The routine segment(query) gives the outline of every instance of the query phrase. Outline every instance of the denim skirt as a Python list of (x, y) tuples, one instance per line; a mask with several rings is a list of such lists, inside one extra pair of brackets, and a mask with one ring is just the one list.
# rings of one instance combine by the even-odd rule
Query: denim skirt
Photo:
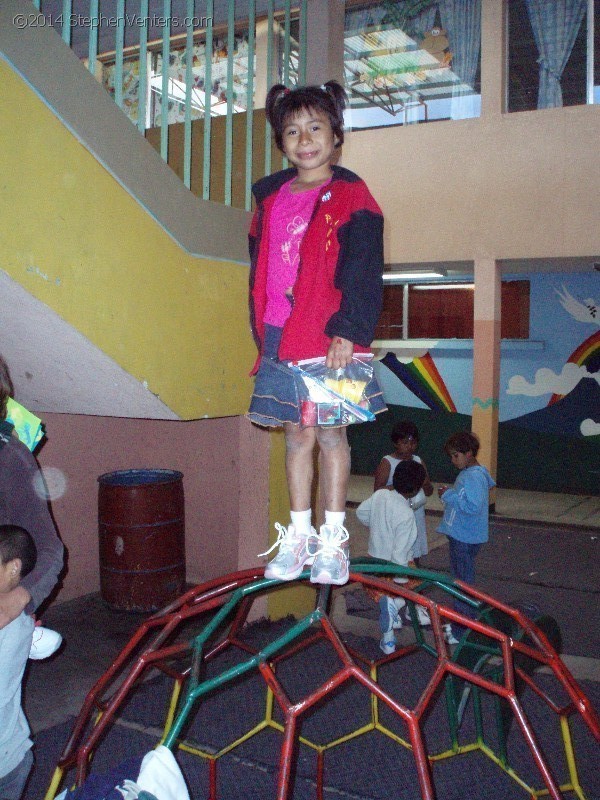
[[(296, 374), (288, 368), (285, 362), (280, 362), (278, 358), (278, 350), (283, 328), (266, 325), (263, 353), (255, 380), (254, 390), (247, 416), (253, 422), (264, 427), (282, 427), (285, 422), (300, 425), (301, 409), (301, 399), (298, 391)], [(378, 382), (374, 376), (364, 389), (371, 410), (375, 415), (387, 410)]]

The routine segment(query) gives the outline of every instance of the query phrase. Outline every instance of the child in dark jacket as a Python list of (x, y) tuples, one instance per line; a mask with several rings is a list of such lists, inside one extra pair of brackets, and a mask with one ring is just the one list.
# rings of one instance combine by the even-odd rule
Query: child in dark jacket
[[(444, 506), (444, 515), (438, 531), (448, 536), (450, 549), (450, 559), (452, 575), (468, 584), (473, 584), (475, 577), (475, 559), (483, 543), (488, 540), (489, 518), (489, 490), (496, 485), (488, 470), (476, 460), (480, 444), (476, 436), (470, 432), (464, 431), (451, 435), (444, 446), (445, 452), (449, 455), (454, 466), (460, 471), (453, 487), (442, 485), (438, 487), (438, 492)], [(450, 644), (458, 644), (458, 640), (465, 630), (463, 626), (453, 623), (445, 626), (446, 641)], [(469, 617), (473, 617), (474, 613), (472, 607), (458, 600), (454, 600), (454, 609)]]

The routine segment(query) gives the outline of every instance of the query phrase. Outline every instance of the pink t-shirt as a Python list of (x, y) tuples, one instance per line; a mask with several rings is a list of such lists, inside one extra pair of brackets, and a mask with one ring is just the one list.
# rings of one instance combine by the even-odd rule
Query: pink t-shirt
[(267, 302), (264, 317), (265, 324), (282, 327), (290, 315), (292, 308), (291, 290), (296, 280), (298, 270), (300, 245), (314, 209), (315, 203), (323, 189), (322, 185), (310, 190), (294, 194), (290, 189), (291, 180), (280, 188), (272, 208), (270, 219), (268, 269), (267, 278)]

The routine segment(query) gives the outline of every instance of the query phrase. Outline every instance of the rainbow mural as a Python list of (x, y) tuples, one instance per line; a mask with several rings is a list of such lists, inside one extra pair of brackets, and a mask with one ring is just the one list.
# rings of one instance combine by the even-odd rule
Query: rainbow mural
[[(573, 363), (579, 366), (585, 366), (590, 373), (594, 373), (600, 370), (600, 330), (586, 339), (571, 355), (568, 359), (566, 363)], [(548, 407), (564, 397), (564, 395), (558, 394), (553, 394), (548, 403)]]
[(432, 358), (429, 353), (422, 357), (415, 358), (408, 364), (403, 364), (393, 353), (388, 352), (381, 362), (403, 382), (405, 386), (433, 411), (443, 411), (456, 412), (456, 407), (441, 376), (438, 371)]

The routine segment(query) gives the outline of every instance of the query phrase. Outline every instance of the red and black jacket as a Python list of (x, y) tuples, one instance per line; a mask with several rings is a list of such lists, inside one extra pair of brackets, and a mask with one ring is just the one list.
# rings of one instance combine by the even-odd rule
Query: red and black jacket
[[(338, 335), (353, 342), (357, 353), (368, 352), (382, 307), (383, 236), (383, 215), (365, 184), (354, 172), (334, 165), (332, 180), (322, 190), (301, 244), (298, 274), (293, 290), (293, 306), (291, 314), (284, 326), (279, 351), (280, 360), (296, 360), (326, 355), (332, 338)], [(260, 355), (264, 338), (264, 315), (267, 301), (268, 237), (270, 215), (277, 193), (281, 186), (295, 176), (296, 169), (287, 169), (261, 179), (252, 187), (257, 205), (249, 232), (250, 266), (250, 317), (252, 330)], [(253, 372), (259, 367), (257, 359)]]

